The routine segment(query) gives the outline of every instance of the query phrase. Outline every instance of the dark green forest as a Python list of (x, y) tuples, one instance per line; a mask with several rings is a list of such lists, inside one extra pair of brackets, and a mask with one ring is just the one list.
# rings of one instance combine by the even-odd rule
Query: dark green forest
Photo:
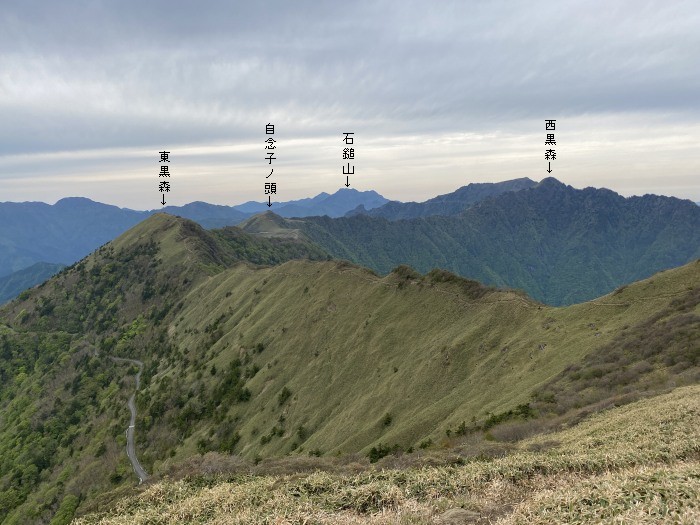
[(322, 217), (307, 218), (289, 223), (335, 257), (347, 259), (384, 274), (400, 264), (406, 264), (423, 273), (438, 267), (490, 285), (521, 289), (534, 298), (550, 305), (566, 305), (588, 300), (610, 292), (622, 285), (647, 277), (660, 270), (681, 265), (700, 257), (700, 207), (689, 201), (651, 195), (625, 198), (609, 190), (589, 188), (578, 190), (550, 178), (533, 187), (485, 199), (456, 216), (434, 216), (394, 221), (362, 215), (337, 219)]

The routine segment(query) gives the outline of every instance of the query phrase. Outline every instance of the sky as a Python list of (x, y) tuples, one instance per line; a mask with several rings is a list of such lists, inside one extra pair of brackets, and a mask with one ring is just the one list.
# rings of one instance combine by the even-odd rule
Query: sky
[[(450, 2), (378, 1), (333, 2), (269, 0), (265, 2), (199, 1), (1, 1), (0, 6), (0, 201), (54, 201), (71, 195), (136, 209), (161, 207), (159, 151), (170, 151), (168, 204), (181, 205), (196, 200), (229, 205), (265, 199), (265, 182), (278, 185), (272, 200), (285, 201), (337, 190), (347, 182), (342, 166), (351, 167), (350, 188), (376, 191), (390, 199), (422, 201), (473, 182), (494, 182), (523, 177), (539, 180), (551, 175), (575, 187), (606, 187), (626, 196), (653, 193), (700, 201), (700, 3), (694, 1), (593, 0), (545, 2), (479, 0)], [(270, 165), (265, 148), (267, 123), (275, 125), (275, 158)], [(344, 132), (353, 132), (354, 160), (343, 159)], [(546, 133), (555, 133), (556, 146), (545, 146)], [(553, 148), (557, 157), (548, 164), (544, 150)], [(546, 119), (556, 119), (555, 131), (545, 131)]]

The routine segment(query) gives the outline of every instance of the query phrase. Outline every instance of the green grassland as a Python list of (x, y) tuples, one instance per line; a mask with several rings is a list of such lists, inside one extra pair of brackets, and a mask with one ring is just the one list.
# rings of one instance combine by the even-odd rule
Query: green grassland
[[(290, 452), (293, 444), (301, 445), (294, 432), (300, 425), (310, 431), (303, 447), (330, 453), (365, 450), (381, 441), (409, 448), (428, 438), (435, 440), (449, 427), (526, 403), (535, 389), (594, 350), (612, 342), (623, 326), (631, 327), (662, 309), (673, 298), (689, 293), (687, 282), (697, 282), (699, 264), (650, 280), (598, 301), (563, 309), (550, 308), (534, 303), (516, 292), (486, 291), (475, 300), (462, 290), (460, 281), (439, 283), (432, 279), (402, 279), (395, 275), (379, 279), (363, 269), (333, 262), (311, 264), (294, 260), (277, 267), (253, 271), (243, 266), (216, 275), (187, 295), (181, 317), (175, 321), (172, 343), (177, 347), (203, 351), (192, 358), (223, 370), (234, 358), (248, 359), (261, 370), (246, 383), (255, 398), (229, 411), (243, 440), (239, 452), (250, 457)], [(281, 415), (285, 421), (283, 433), (263, 446), (252, 438), (255, 430), (264, 436), (277, 426)], [(175, 374), (187, 384), (197, 383), (197, 365), (184, 372), (176, 367), (163, 375)], [(217, 340), (205, 340), (197, 327), (214, 325), (219, 318)], [(276, 398), (285, 386), (294, 395), (282, 406)], [(391, 414), (391, 425), (380, 424), (384, 414)], [(260, 343), (266, 349), (259, 354), (254, 350)]]
[[(375, 460), (378, 464), (447, 463), (455, 450), (460, 459), (507, 454), (525, 437), (570, 425), (600, 410), (698, 382), (700, 327), (700, 261), (667, 271), (589, 302), (562, 308), (545, 306), (517, 291), (493, 289), (439, 270), (423, 275), (403, 266), (383, 277), (356, 265), (328, 259), (326, 253), (300, 238), (252, 236), (233, 228), (208, 233), (191, 221), (157, 214), (77, 264), (1, 309), (0, 460), (0, 523), (67, 523), (73, 513), (98, 508), (135, 483), (121, 443), (128, 419), (126, 400), (133, 389), (133, 369), (113, 363), (110, 356), (140, 359), (145, 364), (137, 399), (136, 446), (140, 461), (155, 478), (179, 472), (201, 473), (207, 460), (272, 468), (279, 457), (298, 465), (336, 459), (365, 470)], [(195, 491), (192, 485), (161, 485), (167, 499), (170, 490)], [(255, 477), (249, 487), (275, 485), (273, 478)], [(357, 509), (348, 506), (347, 520), (356, 520)], [(240, 497), (254, 499), (241, 484)]]

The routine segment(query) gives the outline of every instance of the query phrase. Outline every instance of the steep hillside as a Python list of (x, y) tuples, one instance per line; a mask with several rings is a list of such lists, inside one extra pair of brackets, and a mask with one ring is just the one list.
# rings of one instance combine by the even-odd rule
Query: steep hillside
[[(229, 421), (241, 439), (235, 450), (248, 457), (287, 453), (299, 447), (331, 454), (366, 451), (381, 442), (408, 448), (427, 438), (436, 438), (465, 421), (480, 420), (527, 402), (536, 390), (595, 351), (608, 353), (621, 337), (639, 338), (645, 325), (663, 320), (666, 332), (676, 342), (659, 352), (657, 340), (638, 343), (654, 349), (624, 363), (620, 371), (631, 368), (627, 383), (639, 386), (649, 375), (652, 388), (666, 388), (666, 381), (697, 380), (697, 360), (652, 361), (637, 370), (638, 361), (655, 353), (669, 356), (674, 348), (691, 356), (699, 337), (698, 290), (700, 263), (658, 275), (610, 297), (564, 309), (545, 308), (516, 293), (492, 290), (438, 271), (421, 278), (405, 268), (383, 279), (341, 263), (312, 263), (292, 261), (270, 269), (253, 271), (241, 266), (217, 275), (188, 294), (171, 342), (175, 347), (189, 349), (187, 357), (194, 367), (165, 369), (161, 380), (195, 384), (199, 395), (185, 404), (197, 424), (183, 425), (192, 430), (189, 443), (201, 450), (221, 449), (221, 437), (195, 415), (210, 411), (214, 420)], [(236, 368), (251, 398), (234, 407), (220, 401), (215, 379), (226, 369)], [(152, 417), (167, 407), (176, 412), (167, 396), (152, 394)], [(620, 393), (608, 383), (608, 396)]]
[[(308, 471), (303, 474), (274, 473), (274, 464), (265, 467), (273, 472), (264, 475), (264, 468), (229, 463), (213, 455), (202, 458), (204, 468), (195, 475), (179, 480), (166, 479), (137, 491), (133, 490), (106, 510), (77, 520), (77, 525), (135, 525), (152, 523), (177, 524), (186, 516), (189, 521), (199, 523), (267, 523), (281, 518), (293, 523), (451, 524), (456, 523), (490, 524), (617, 523), (623, 524), (696, 523), (700, 520), (700, 444), (697, 428), (700, 423), (700, 386), (682, 388), (668, 394), (604, 412), (575, 427), (522, 442), (499, 458), (468, 457), (464, 448), (453, 449), (445, 466), (430, 465), (441, 456), (427, 454), (412, 463), (404, 457), (375, 469), (331, 460), (297, 463), (296, 467)], [(287, 471), (293, 473), (294, 463), (288, 460)]]
[(446, 216), (457, 215), (469, 207), (489, 197), (496, 196), (509, 191), (517, 191), (535, 186), (537, 183), (528, 178), (522, 178), (496, 183), (472, 183), (448, 194), (438, 196), (421, 203), (411, 202), (404, 203), (393, 201), (373, 209), (369, 209), (365, 206), (359, 207), (346, 214), (348, 216), (363, 214), (373, 217), (382, 217), (390, 220), (411, 219), (430, 216)]
[[(177, 301), (192, 287), (230, 265), (240, 263), (242, 254), (265, 265), (295, 257), (315, 257), (298, 243), (290, 241), (269, 242), (225, 229), (213, 237), (194, 223), (161, 214), (152, 217), (46, 283), (23, 294), (19, 299), (0, 309), (0, 523), (47, 523), (58, 508), (68, 508), (79, 499), (89, 498), (128, 480), (132, 474), (124, 452), (124, 431), (129, 420), (126, 400), (133, 391), (134, 370), (112, 358), (149, 355), (149, 367), (169, 347), (167, 334), (160, 325), (184, 305)], [(152, 368), (144, 371), (144, 381), (153, 373)]]
[(172, 307), (167, 298), (173, 296), (171, 290), (186, 289), (189, 283), (205, 276), (207, 267), (212, 267), (224, 257), (218, 253), (208, 254), (200, 232), (185, 223), (163, 216), (156, 216), (75, 266), (64, 270), (49, 282), (31, 290), (0, 311), (0, 352), (0, 523), (47, 523), (59, 507), (106, 490), (123, 480), (129, 468), (123, 453), (123, 437), (128, 411), (124, 401), (132, 388), (130, 367), (116, 364), (108, 355), (118, 355), (147, 324), (159, 322)]
[[(84, 260), (0, 309), (0, 496), (0, 519), (8, 523), (46, 523), (55, 512), (67, 514), (99, 501), (100, 494), (133, 484), (136, 479), (124, 452), (124, 431), (130, 419), (126, 401), (133, 392), (136, 369), (114, 357), (143, 361), (135, 426), (137, 455), (146, 472), (157, 477), (204, 453), (233, 454), (254, 462), (268, 457), (351, 454), (373, 461), (393, 452), (428, 448), (454, 436), (490, 436), (505, 440), (511, 425), (530, 425), (531, 418), (571, 418), (600, 404), (626, 401), (698, 379), (697, 345), (700, 320), (700, 261), (665, 272), (599, 300), (564, 308), (546, 307), (517, 292), (493, 289), (438, 269), (423, 276), (403, 265), (383, 278), (346, 262), (328, 261), (322, 251), (299, 239), (252, 237), (237, 229), (207, 232), (193, 222), (160, 214), (153, 216)], [(574, 406), (566, 401), (582, 390), (575, 367), (618, 348), (625, 378), (613, 378), (605, 368), (590, 378), (600, 391)]]
[(655, 272), (686, 263), (700, 256), (700, 209), (689, 201), (651, 195), (625, 198), (609, 190), (589, 188), (578, 190), (550, 178), (534, 187), (489, 198), (452, 217), (431, 217), (394, 221), (362, 215), (342, 219), (306, 218), (288, 227), (298, 230), (334, 256), (350, 260), (384, 274), (400, 264), (409, 264), (422, 273), (438, 267), (487, 284), (522, 289), (536, 299), (552, 305), (570, 304), (592, 299), (627, 283), (647, 277)]
[(0, 279), (0, 304), (4, 303), (20, 294), (24, 290), (32, 287), (43, 282), (54, 275), (64, 267), (64, 265), (50, 263), (40, 262), (1, 278)]

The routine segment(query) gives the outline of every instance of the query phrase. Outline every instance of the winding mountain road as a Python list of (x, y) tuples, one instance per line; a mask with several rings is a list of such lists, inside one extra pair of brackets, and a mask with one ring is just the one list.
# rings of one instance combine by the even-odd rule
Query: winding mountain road
[(140, 387), (140, 379), (143, 368), (143, 362), (132, 359), (121, 358), (110, 356), (112, 360), (118, 363), (126, 363), (138, 366), (139, 370), (136, 375), (136, 386), (135, 391), (130, 397), (128, 401), (128, 406), (131, 414), (129, 426), (126, 431), (127, 443), (127, 455), (135, 472), (139, 479), (139, 484), (148, 479), (148, 475), (139, 462), (136, 455), (135, 448), (135, 425), (136, 415), (135, 396)]

